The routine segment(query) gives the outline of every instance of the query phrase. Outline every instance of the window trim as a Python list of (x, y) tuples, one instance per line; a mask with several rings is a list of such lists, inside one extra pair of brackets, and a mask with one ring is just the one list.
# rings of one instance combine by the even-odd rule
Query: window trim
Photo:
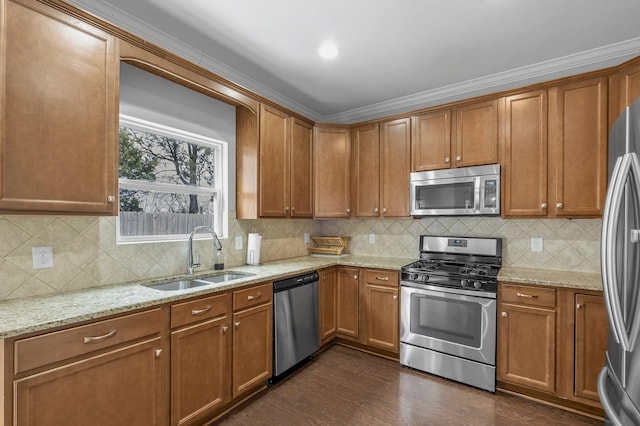
[[(215, 181), (220, 182), (220, 186), (216, 188), (191, 187), (183, 185), (164, 183), (160, 182), (156, 183), (118, 177), (118, 193), (120, 188), (145, 190), (150, 191), (175, 192), (184, 194), (207, 195), (213, 195), (217, 206), (213, 219), (214, 224), (219, 224), (216, 231), (220, 239), (226, 239), (228, 235), (228, 199), (229, 181), (228, 177), (229, 169), (228, 142), (156, 123), (124, 114), (119, 114), (119, 126), (180, 140), (184, 142), (196, 144), (217, 150), (220, 160), (220, 167), (215, 168)], [(116, 218), (116, 244), (138, 244), (160, 242), (185, 241), (189, 239), (189, 234), (156, 235), (150, 236), (120, 236), (120, 212), (118, 206), (118, 214)], [(194, 239), (211, 239), (212, 237), (199, 233)]]

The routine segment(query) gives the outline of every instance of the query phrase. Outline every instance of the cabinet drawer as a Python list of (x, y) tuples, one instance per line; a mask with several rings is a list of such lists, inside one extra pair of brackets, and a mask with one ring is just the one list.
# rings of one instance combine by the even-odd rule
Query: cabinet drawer
[(14, 345), (15, 355), (15, 362), (14, 369), (16, 374), (35, 368), (120, 344), (125, 342), (161, 332), (163, 321), (162, 309), (158, 308), (152, 310), (111, 319), (16, 341)]
[(370, 270), (365, 270), (365, 275), (366, 283), (382, 285), (387, 286), (398, 287), (399, 283), (398, 272), (394, 271), (382, 270)]
[(233, 311), (265, 303), (272, 302), (273, 284), (271, 283), (257, 286), (235, 291), (233, 294)]
[(230, 293), (223, 294), (172, 305), (171, 308), (171, 327), (174, 328), (211, 318), (227, 314), (231, 309), (231, 297)]
[(532, 286), (519, 286), (502, 284), (501, 301), (503, 303), (511, 303), (552, 308), (556, 308), (556, 290), (551, 288), (547, 288)]

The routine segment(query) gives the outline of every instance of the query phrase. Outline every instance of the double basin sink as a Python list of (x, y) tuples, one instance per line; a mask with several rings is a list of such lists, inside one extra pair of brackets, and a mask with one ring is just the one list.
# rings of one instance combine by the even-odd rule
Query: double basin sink
[(162, 283), (146, 285), (145, 286), (153, 289), (165, 291), (171, 291), (195, 288), (208, 285), (225, 283), (236, 280), (250, 277), (256, 274), (248, 273), (230, 272), (219, 273), (214, 275), (189, 279), (178, 280)]

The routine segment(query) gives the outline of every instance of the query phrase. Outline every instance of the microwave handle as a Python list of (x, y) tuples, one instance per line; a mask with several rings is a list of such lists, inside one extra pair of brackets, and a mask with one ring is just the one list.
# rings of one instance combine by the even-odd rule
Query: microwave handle
[(474, 192), (474, 198), (475, 202), (472, 210), (476, 213), (480, 213), (482, 209), (484, 204), (483, 195), (483, 191), (481, 190), (482, 182), (482, 177), (479, 176), (475, 177)]

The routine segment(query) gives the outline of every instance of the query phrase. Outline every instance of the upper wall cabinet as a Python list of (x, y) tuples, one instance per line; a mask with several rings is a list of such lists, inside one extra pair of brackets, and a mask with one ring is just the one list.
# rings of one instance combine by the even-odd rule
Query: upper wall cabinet
[(316, 127), (314, 141), (314, 217), (321, 218), (348, 218), (351, 214), (349, 189), (350, 171), (350, 129), (345, 127)]
[(263, 217), (289, 217), (293, 218), (312, 217), (312, 148), (313, 129), (311, 125), (270, 106), (261, 104), (258, 116), (243, 108), (237, 108), (237, 218), (244, 219)]
[(351, 148), (352, 154), (352, 197), (355, 217), (380, 217), (380, 137), (378, 124), (370, 124), (352, 129), (352, 144)]
[(607, 77), (589, 79), (554, 87), (549, 90), (549, 155), (552, 168), (549, 175), (549, 217), (590, 217), (602, 215), (606, 193), (607, 177), (607, 100), (608, 88)]
[(4, 102), (0, 103), (3, 128), (0, 138), (0, 211), (7, 213), (31, 212), (98, 214), (117, 215), (117, 112), (118, 70), (117, 47), (115, 38), (59, 11), (32, 0), (3, 0), (0, 9), (0, 88)]
[(413, 142), (412, 152), (413, 158), (412, 171), (422, 171), (498, 163), (497, 141), (498, 121), (497, 99), (464, 105), (453, 109), (444, 109), (412, 117), (413, 137)]
[(618, 114), (611, 118), (615, 120), (622, 111), (634, 101), (640, 97), (640, 61), (636, 60), (627, 65), (623, 66), (620, 70), (617, 76), (619, 84), (619, 107)]

